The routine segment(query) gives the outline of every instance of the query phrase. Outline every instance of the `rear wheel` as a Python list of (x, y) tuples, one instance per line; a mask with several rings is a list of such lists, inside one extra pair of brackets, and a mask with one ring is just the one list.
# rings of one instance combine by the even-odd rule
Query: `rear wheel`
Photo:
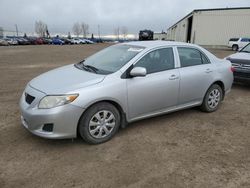
[(239, 48), (238, 45), (233, 45), (232, 48), (233, 51), (238, 51)]
[(91, 144), (98, 144), (103, 143), (109, 140), (115, 135), (119, 128), (120, 124), (120, 114), (116, 107), (109, 103), (105, 102), (101, 102), (96, 104), (91, 107), (85, 112), (80, 120), (79, 125), (79, 130), (78, 128), (79, 133), (83, 139), (87, 142)]
[(208, 90), (203, 100), (203, 102), (201, 106), (201, 110), (205, 112), (212, 112), (216, 111), (219, 107), (221, 103), (223, 97), (223, 93), (221, 87), (219, 85), (215, 84), (208, 89)]

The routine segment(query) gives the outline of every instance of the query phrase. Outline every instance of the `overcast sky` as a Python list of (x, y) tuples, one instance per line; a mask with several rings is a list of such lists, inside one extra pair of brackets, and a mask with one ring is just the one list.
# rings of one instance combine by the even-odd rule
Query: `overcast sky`
[(147, 28), (156, 31), (166, 30), (170, 26), (189, 13), (194, 9), (209, 8), (241, 7), (250, 6), (250, 0), (0, 0), (0, 26), (7, 30), (15, 30), (14, 25), (17, 24), (20, 31), (30, 33), (34, 32), (34, 22), (40, 20), (47, 23), (50, 33), (66, 33), (72, 30), (73, 23), (78, 22), (84, 22), (89, 24), (90, 28), (90, 33), (96, 34), (98, 30), (98, 24), (100, 24), (101, 34), (114, 34), (114, 28), (120, 26), (127, 26), (129, 33), (138, 33), (139, 30)]

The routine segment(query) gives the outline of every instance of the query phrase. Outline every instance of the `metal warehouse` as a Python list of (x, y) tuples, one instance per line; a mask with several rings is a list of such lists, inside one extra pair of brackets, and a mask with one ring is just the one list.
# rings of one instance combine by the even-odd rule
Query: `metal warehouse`
[(201, 45), (216, 46), (226, 46), (230, 38), (237, 37), (250, 37), (250, 7), (242, 7), (240, 8), (235, 8), (213, 9), (199, 9), (195, 10), (186, 16), (168, 29), (167, 34), (167, 39), (170, 40), (185, 42), (189, 42)]

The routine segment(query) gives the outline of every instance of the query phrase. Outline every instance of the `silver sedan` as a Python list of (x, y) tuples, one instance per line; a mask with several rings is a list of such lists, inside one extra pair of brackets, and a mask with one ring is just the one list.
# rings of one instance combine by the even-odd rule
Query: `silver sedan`
[(93, 144), (98, 144), (109, 140), (115, 135), (120, 127), (125, 127), (127, 123), (154, 116), (196, 106), (200, 106), (203, 111), (208, 112), (212, 112), (217, 110), (225, 96), (230, 91), (233, 80), (233, 70), (229, 61), (219, 59), (206, 50), (196, 45), (175, 42), (153, 41), (146, 42), (134, 42), (114, 45), (103, 50), (78, 63), (69, 65), (50, 71), (39, 76), (30, 81), (27, 85), (20, 100), (21, 116), (21, 120), (24, 127), (34, 134), (42, 137), (55, 139), (64, 138), (75, 138), (78, 134), (87, 142)]

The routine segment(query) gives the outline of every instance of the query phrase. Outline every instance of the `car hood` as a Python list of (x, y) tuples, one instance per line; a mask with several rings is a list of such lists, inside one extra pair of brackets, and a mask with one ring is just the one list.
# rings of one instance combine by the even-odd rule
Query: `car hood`
[(228, 57), (231, 59), (235, 59), (246, 60), (250, 60), (250, 53), (243, 52), (239, 52), (234, 54), (233, 54)]
[(45, 73), (37, 77), (30, 81), (29, 85), (34, 88), (49, 95), (50, 94), (64, 94), (69, 93), (81, 88), (96, 84), (102, 81), (105, 77), (105, 75), (101, 75), (85, 71), (86, 70), (81, 70), (77, 68), (72, 64), (73, 65), (69, 65), (58, 68)]

